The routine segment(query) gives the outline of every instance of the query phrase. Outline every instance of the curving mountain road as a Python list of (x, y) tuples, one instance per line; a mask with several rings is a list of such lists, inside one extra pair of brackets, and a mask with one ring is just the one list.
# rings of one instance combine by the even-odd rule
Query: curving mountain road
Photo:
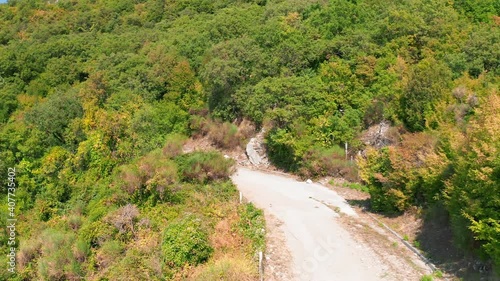
[(300, 182), (287, 177), (244, 168), (240, 168), (231, 178), (246, 198), (268, 214), (272, 215), (282, 222), (279, 228), (284, 234), (286, 245), (292, 257), (291, 269), (294, 280), (307, 281), (363, 281), (396, 280), (390, 273), (390, 269), (370, 247), (356, 241), (348, 231), (344, 229), (339, 221), (339, 213), (343, 213), (348, 216), (357, 217), (356, 213), (351, 209), (344, 199), (331, 190), (319, 184)]

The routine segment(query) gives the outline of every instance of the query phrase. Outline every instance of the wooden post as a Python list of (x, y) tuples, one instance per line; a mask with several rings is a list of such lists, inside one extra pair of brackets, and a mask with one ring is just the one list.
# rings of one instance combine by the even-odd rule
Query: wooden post
[(260, 281), (263, 281), (263, 254), (261, 250), (259, 253), (259, 271)]
[(349, 143), (345, 142), (345, 150), (346, 160), (348, 160), (348, 144)]

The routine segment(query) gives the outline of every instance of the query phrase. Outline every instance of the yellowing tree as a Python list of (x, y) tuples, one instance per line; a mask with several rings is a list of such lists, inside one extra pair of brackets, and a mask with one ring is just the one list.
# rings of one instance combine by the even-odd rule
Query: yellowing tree
[(491, 94), (486, 98), (476, 112), (475, 118), (470, 123), (466, 130), (462, 145), (455, 152), (454, 170), (456, 175), (447, 183), (445, 192), (448, 206), (457, 238), (463, 243), (471, 243), (472, 238), (480, 242), (481, 250), (490, 256), (496, 264), (500, 265), (500, 140), (500, 97), (495, 89)]

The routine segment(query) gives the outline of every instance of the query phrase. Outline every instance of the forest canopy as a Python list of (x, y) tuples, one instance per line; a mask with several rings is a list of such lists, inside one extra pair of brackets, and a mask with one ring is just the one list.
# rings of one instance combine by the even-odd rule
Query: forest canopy
[[(209, 235), (219, 218), (230, 215), (236, 189), (226, 180), (232, 166), (217, 153), (183, 154), (175, 149), (185, 138), (197, 135), (207, 119), (222, 123), (250, 120), (259, 128), (267, 128), (266, 141), (270, 160), (279, 168), (307, 177), (339, 175), (368, 185), (374, 210), (398, 214), (413, 206), (429, 206), (440, 202), (449, 214), (457, 243), (500, 266), (500, 105), (498, 89), (500, 70), (500, 1), (490, 0), (326, 0), (192, 0), (96, 0), (74, 1), (11, 0), (0, 6), (0, 170), (17, 167), (18, 200), (20, 257), (18, 280), (49, 280), (74, 279), (81, 275), (90, 280), (111, 279), (134, 267), (138, 276), (152, 276), (157, 279), (178, 277), (188, 265), (209, 264), (214, 251)], [(360, 139), (363, 131), (384, 121), (392, 125), (390, 144), (380, 149), (369, 147)], [(252, 207), (237, 209), (241, 215), (259, 219)], [(176, 249), (174, 245), (183, 243), (197, 251), (194, 256), (184, 254), (191, 249)], [(133, 242), (138, 240), (154, 244), (148, 252)], [(196, 238), (191, 244), (183, 241), (194, 228)], [(198, 199), (210, 203), (208, 209), (198, 209)], [(0, 222), (5, 225), (7, 209), (3, 206)], [(360, 152), (355, 165), (344, 158), (355, 156)], [(1, 233), (0, 240), (6, 246), (7, 232)], [(62, 269), (52, 270), (52, 264), (60, 264)], [(7, 249), (2, 248), (2, 257), (6, 257)]]

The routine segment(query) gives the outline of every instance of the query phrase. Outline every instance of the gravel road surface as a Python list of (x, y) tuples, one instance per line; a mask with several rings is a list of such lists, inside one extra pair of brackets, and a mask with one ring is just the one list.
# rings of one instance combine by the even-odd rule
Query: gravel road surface
[(286, 246), (291, 254), (292, 260), (290, 264), (293, 279), (303, 281), (362, 281), (393, 280), (390, 267), (385, 264), (371, 248), (354, 239), (338, 220), (340, 215), (356, 218), (356, 213), (349, 206), (341, 196), (319, 184), (313, 183), (300, 182), (288, 177), (240, 167), (231, 178), (246, 199), (252, 202), (267, 213), (277, 218), (281, 223), (278, 229), (284, 233)]

